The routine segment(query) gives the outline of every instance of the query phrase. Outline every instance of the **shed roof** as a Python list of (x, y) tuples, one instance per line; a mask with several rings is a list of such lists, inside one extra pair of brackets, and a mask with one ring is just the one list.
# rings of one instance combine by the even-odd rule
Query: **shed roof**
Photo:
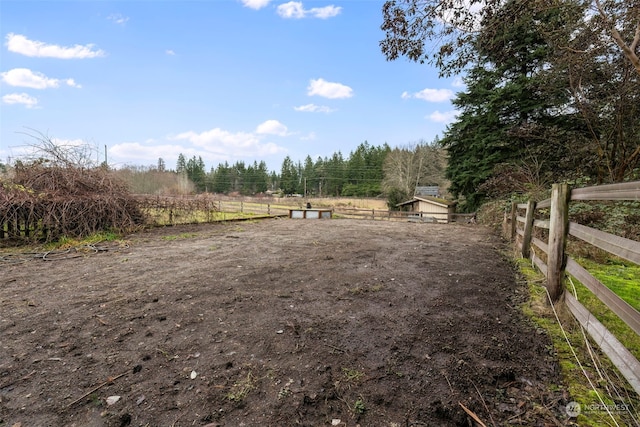
[(417, 196), (425, 196), (438, 197), (440, 193), (439, 188), (439, 186), (417, 186), (415, 189), (414, 195)]
[(412, 204), (418, 201), (422, 201), (428, 203), (429, 203), (443, 207), (447, 207), (447, 208), (455, 206), (457, 202), (434, 197), (426, 196), (421, 196), (419, 197), (417, 196), (412, 199), (398, 204), (396, 205), (397, 207)]

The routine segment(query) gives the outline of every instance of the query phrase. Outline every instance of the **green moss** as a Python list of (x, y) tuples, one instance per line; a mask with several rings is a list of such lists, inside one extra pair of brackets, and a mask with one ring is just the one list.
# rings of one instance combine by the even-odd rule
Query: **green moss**
[[(579, 325), (563, 304), (557, 304), (556, 309), (560, 323), (559, 323), (548, 302), (544, 284), (544, 277), (531, 265), (530, 261), (521, 259), (518, 263), (519, 270), (527, 282), (529, 290), (530, 298), (522, 307), (522, 311), (540, 328), (547, 332), (553, 343), (553, 351), (557, 357), (563, 380), (563, 385), (567, 387), (571, 400), (579, 403), (582, 407), (587, 408), (591, 405), (600, 405), (600, 398), (608, 405), (620, 405), (620, 399), (611, 397), (616, 394), (610, 383), (602, 380), (589, 353), (589, 348)], [(595, 427), (605, 425), (615, 425), (605, 410), (585, 410), (575, 420), (577, 425)], [(596, 363), (599, 369), (609, 373), (611, 379), (620, 377), (615, 368), (607, 358), (601, 354), (595, 345), (591, 345), (597, 355)], [(640, 403), (637, 396), (623, 380), (614, 386), (625, 398), (630, 407), (638, 407)], [(578, 298), (589, 310), (596, 310), (595, 303), (585, 295), (589, 291), (577, 282)], [(630, 414), (623, 412), (614, 412), (613, 415), (619, 425), (627, 425), (632, 421)], [(624, 341), (618, 337), (626, 345), (636, 346), (627, 348), (631, 350), (640, 348), (636, 341)], [(607, 327), (611, 326), (602, 321)], [(636, 420), (639, 415), (635, 413)], [(595, 386), (595, 392), (591, 384)], [(625, 388), (630, 390), (628, 394)]]
[(576, 261), (585, 268), (602, 283), (610, 289), (638, 311), (640, 311), (640, 266), (616, 259), (610, 259), (604, 265), (584, 258), (579, 258)]

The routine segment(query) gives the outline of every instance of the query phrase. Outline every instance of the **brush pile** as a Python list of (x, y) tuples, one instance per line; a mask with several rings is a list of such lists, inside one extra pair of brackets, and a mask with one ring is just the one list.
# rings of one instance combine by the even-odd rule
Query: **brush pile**
[(118, 179), (106, 166), (90, 167), (84, 164), (73, 163), (59, 156), (49, 156), (35, 161), (17, 163), (13, 169), (12, 177), (0, 181), (0, 239), (49, 241), (58, 240), (61, 236), (72, 237), (83, 237), (102, 231), (124, 232), (143, 224), (143, 215), (135, 199), (130, 195), (125, 183)]

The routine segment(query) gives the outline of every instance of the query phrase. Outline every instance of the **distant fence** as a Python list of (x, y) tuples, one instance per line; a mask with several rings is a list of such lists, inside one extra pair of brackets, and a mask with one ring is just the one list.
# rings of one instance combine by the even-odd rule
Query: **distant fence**
[[(306, 203), (283, 203), (279, 200), (261, 199), (237, 200), (219, 197), (219, 195), (201, 194), (196, 196), (134, 195), (133, 198), (143, 213), (148, 224), (169, 225), (216, 222), (266, 216), (289, 216), (289, 209), (304, 208)], [(24, 215), (24, 206), (11, 206), (7, 212), (0, 212), (0, 239), (27, 240), (34, 236), (40, 236), (47, 231), (41, 228), (42, 220), (31, 210), (29, 215)], [(341, 218), (398, 221), (425, 222), (443, 222), (437, 219), (443, 212), (415, 212), (380, 209), (368, 209), (364, 208), (315, 206), (313, 208), (332, 209), (334, 217)], [(468, 222), (475, 219), (475, 214), (455, 214), (449, 214), (449, 222)]]
[(563, 290), (565, 272), (576, 278), (596, 296), (637, 334), (640, 335), (640, 313), (610, 290), (567, 254), (565, 250), (568, 236), (573, 237), (635, 264), (640, 264), (640, 242), (618, 236), (576, 223), (569, 221), (569, 206), (572, 201), (640, 201), (640, 181), (581, 188), (570, 190), (567, 184), (553, 184), (551, 198), (539, 202), (533, 201), (523, 204), (513, 204), (511, 211), (504, 216), (503, 229), (506, 236), (515, 239), (516, 246), (523, 258), (530, 258), (546, 278), (546, 286), (553, 301), (560, 301), (564, 296), (564, 302), (575, 317), (620, 371), (637, 393), (640, 394), (640, 362), (570, 293)]
[[(146, 214), (153, 213), (158, 219), (170, 224), (205, 222), (215, 222), (227, 219), (224, 214), (228, 213), (230, 218), (235, 218), (238, 213), (247, 215), (264, 216), (289, 216), (290, 209), (304, 209), (305, 203), (289, 204), (278, 201), (271, 202), (267, 199), (261, 201), (251, 200), (243, 200), (217, 199), (216, 196), (199, 195), (197, 196), (139, 196), (139, 200), (144, 201), (143, 206), (147, 207)], [(438, 222), (433, 219), (443, 212), (424, 212), (344, 207), (314, 206), (312, 208), (332, 209), (334, 218), (341, 218), (421, 222)], [(475, 214), (459, 214), (455, 213), (449, 215), (450, 221), (467, 222), (475, 219)], [(209, 212), (209, 215), (195, 214), (197, 210)]]
[[(381, 210), (375, 209), (353, 208), (335, 208), (334, 212), (338, 215), (345, 218), (380, 220), (394, 220), (399, 221), (422, 222), (445, 223), (440, 218), (443, 214), (442, 212), (418, 211)], [(475, 219), (475, 214), (471, 213), (454, 213), (448, 214), (449, 222), (468, 222)]]

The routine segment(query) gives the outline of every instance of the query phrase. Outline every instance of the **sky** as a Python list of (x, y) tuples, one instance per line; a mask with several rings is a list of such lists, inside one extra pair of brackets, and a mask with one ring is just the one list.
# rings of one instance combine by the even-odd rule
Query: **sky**
[(181, 152), (187, 159), (200, 156), (208, 169), (222, 163), (265, 161), (270, 171), (279, 171), (286, 155), (295, 162), (342, 153), (345, 158), (365, 141), (374, 146), (404, 147), (440, 136), (456, 115), (450, 100), (462, 89), (458, 78), (441, 79), (434, 67), (405, 60), (387, 61), (380, 49), (383, 0), (301, 1), (268, 0), (114, 0), (110, 1), (0, 0), (0, 162), (9, 162), (28, 153), (40, 133), (61, 146), (88, 145), (99, 163), (106, 159), (111, 167), (155, 166), (161, 157), (168, 168), (174, 168)]

